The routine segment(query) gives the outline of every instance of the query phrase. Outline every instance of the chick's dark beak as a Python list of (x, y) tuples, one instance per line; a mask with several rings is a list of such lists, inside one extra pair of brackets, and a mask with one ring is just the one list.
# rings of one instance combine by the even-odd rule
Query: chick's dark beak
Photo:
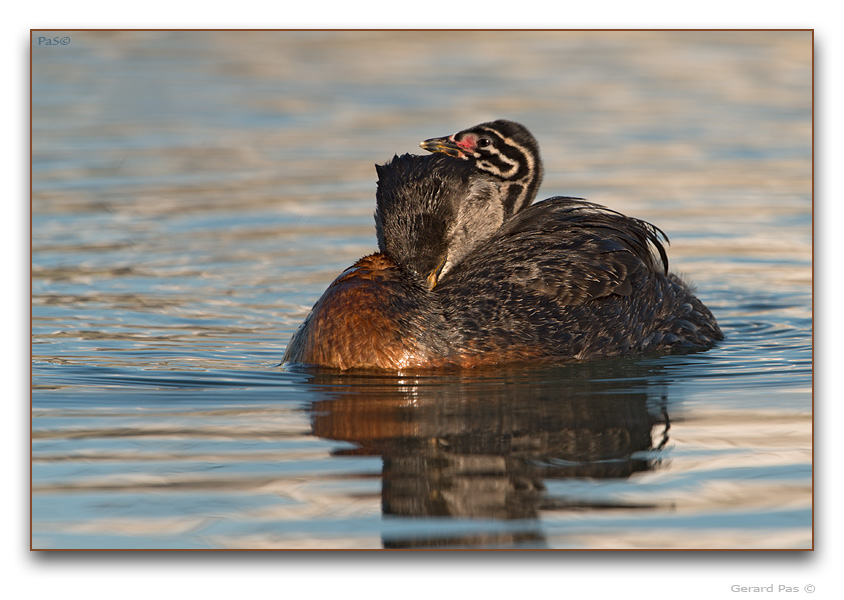
[(426, 140), (420, 143), (420, 147), (430, 152), (440, 152), (453, 157), (463, 157), (465, 156), (462, 150), (450, 137), (446, 136), (447, 137), (434, 138)]

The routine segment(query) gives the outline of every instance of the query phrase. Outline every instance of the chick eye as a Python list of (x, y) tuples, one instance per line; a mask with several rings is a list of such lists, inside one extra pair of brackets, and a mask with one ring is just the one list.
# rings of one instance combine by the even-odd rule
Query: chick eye
[(490, 139), (488, 138), (483, 137), (478, 139), (476, 143), (477, 147), (483, 148), (488, 146), (492, 143)]

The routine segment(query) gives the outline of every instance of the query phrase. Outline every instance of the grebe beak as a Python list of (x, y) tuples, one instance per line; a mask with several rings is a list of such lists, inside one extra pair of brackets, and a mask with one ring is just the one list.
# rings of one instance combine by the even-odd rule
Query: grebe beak
[(427, 276), (426, 280), (429, 290), (433, 290), (436, 286), (438, 284), (438, 280), (447, 261), (447, 257), (444, 257), (438, 267)]
[(461, 148), (448, 136), (444, 137), (436, 138), (426, 140), (420, 143), (420, 147), (432, 153), (439, 152), (455, 157), (463, 157), (465, 156)]

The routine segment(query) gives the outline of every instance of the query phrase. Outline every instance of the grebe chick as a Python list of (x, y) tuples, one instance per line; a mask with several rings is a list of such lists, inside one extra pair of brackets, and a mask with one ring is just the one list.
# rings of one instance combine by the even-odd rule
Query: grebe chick
[(420, 143), (420, 147), (431, 152), (439, 152), (468, 161), (480, 172), (485, 174), (500, 185), (501, 202), (506, 218), (531, 204), (536, 196), (543, 177), (543, 168), (537, 141), (527, 128), (516, 122), (505, 120), (497, 120), (474, 126), (449, 136), (429, 139)]
[(470, 227), (474, 211), (467, 209), (490, 197), (496, 203), (495, 187), (485, 186), (474, 164), (438, 152), (428, 156), (401, 156), (378, 168), (376, 224), (379, 252), (359, 260), (330, 285), (289, 343), (283, 361), (344, 369), (369, 368), (396, 370), (450, 366), (468, 367), (519, 362), (557, 362), (656, 352), (676, 352), (708, 347), (723, 337), (713, 316), (680, 279), (667, 273), (667, 260), (658, 228), (580, 199), (557, 197), (524, 208), (495, 228), (495, 218), (476, 228)]

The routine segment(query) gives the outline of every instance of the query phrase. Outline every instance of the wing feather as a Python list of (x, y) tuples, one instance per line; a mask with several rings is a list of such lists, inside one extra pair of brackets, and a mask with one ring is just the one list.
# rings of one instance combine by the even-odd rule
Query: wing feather
[(636, 281), (652, 272), (667, 272), (667, 257), (662, 242), (668, 239), (662, 231), (650, 224), (578, 198), (554, 197), (530, 206), (507, 221), (492, 238), (478, 248), (461, 271), (459, 264), (451, 276), (458, 279), (466, 276), (497, 280), (526, 288), (532, 292), (549, 298), (559, 305), (576, 305), (611, 295), (628, 296), (634, 292)]

